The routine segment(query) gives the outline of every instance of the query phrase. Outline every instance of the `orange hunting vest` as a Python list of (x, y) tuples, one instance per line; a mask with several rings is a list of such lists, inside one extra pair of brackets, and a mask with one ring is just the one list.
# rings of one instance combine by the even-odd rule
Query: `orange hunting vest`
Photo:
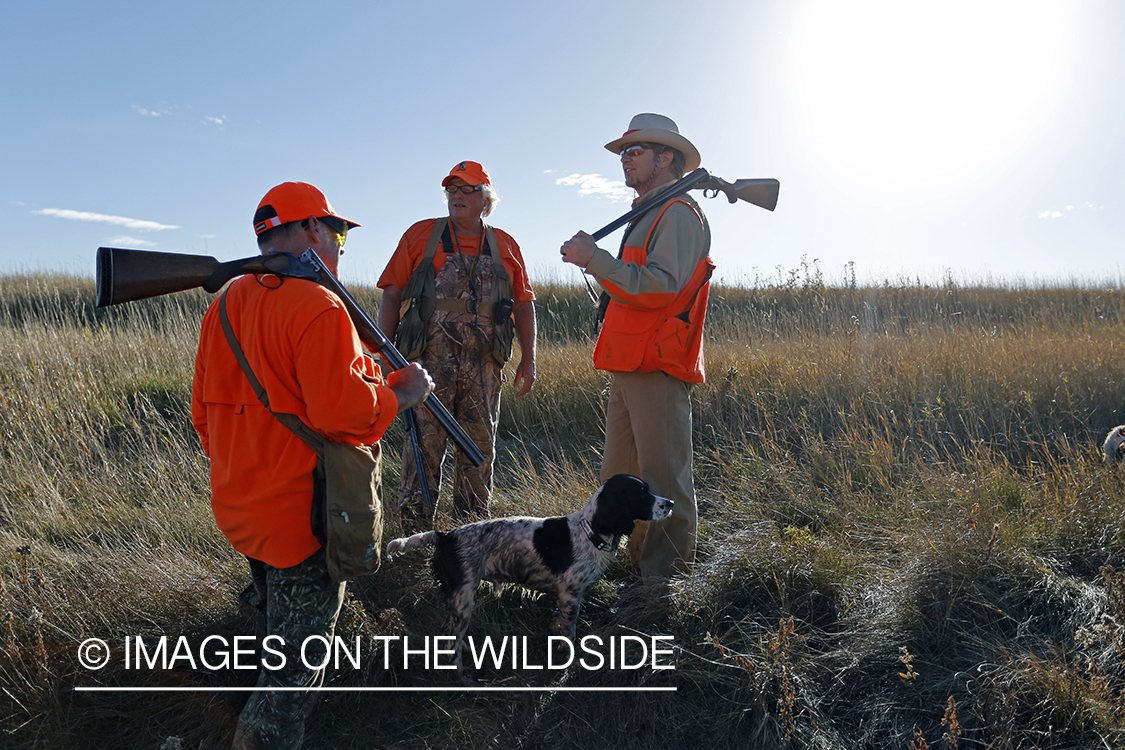
[[(704, 382), (703, 333), (710, 279), (716, 264), (708, 257), (703, 257), (697, 264), (687, 284), (663, 307), (644, 307), (610, 299), (594, 354), (595, 368), (610, 371), (652, 372), (661, 371), (689, 383)], [(622, 261), (639, 265), (646, 265), (652, 233), (651, 228), (642, 247), (623, 246)], [(706, 223), (692, 204), (685, 200), (670, 201), (652, 225), (653, 230), (669, 206), (677, 201), (690, 206), (706, 227)]]

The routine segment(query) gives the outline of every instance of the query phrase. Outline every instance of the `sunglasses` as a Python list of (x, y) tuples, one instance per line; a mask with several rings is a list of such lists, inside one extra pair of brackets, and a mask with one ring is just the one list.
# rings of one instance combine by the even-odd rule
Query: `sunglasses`
[(445, 191), (450, 194), (454, 194), (459, 191), (464, 194), (470, 194), (474, 192), (478, 192), (482, 190), (482, 185), (468, 186), (470, 185), (463, 185), (449, 184), (444, 187)]
[(338, 247), (344, 247), (349, 226), (347, 222), (338, 218), (330, 216), (323, 217), (318, 217), (318, 221), (324, 224), (337, 235), (338, 243)]
[(659, 147), (649, 144), (631, 144), (620, 151), (620, 155), (623, 157), (627, 156), (631, 158), (634, 158), (638, 156), (645, 150), (655, 150)]

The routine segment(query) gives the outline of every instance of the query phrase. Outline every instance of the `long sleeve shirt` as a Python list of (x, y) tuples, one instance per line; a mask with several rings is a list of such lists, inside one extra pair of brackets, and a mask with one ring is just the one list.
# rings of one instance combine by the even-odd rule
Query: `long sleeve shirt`
[[(237, 551), (275, 567), (292, 567), (320, 548), (310, 526), (316, 453), (262, 406), (233, 354), (220, 325), (217, 299), (204, 315), (193, 382), (192, 422), (211, 461), (212, 508), (219, 528)], [(378, 366), (364, 354), (356, 332), (339, 298), (318, 284), (307, 280), (244, 276), (234, 281), (227, 296), (228, 315), (235, 334), (274, 411), (294, 414), (329, 440), (367, 446), (378, 441), (397, 414), (397, 398), (384, 381)]]

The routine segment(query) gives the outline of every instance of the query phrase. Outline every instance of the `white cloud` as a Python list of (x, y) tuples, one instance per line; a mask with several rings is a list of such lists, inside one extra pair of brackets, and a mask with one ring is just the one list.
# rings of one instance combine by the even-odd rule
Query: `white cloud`
[(157, 117), (167, 114), (171, 111), (167, 106), (162, 106), (157, 109), (151, 109), (143, 107), (139, 105), (132, 105), (132, 108), (142, 116)]
[(203, 120), (203, 124), (216, 124), (222, 128), (228, 118), (225, 116), (214, 117), (212, 116), (205, 116)]
[(609, 180), (597, 174), (589, 174), (585, 175), (573, 174), (568, 176), (556, 179), (556, 185), (577, 186), (579, 195), (592, 195), (609, 198), (614, 201), (623, 200), (632, 200), (634, 191), (621, 181)]
[(134, 103), (132, 107), (138, 114), (148, 117), (159, 117), (170, 114), (181, 109), (191, 110), (192, 106), (170, 104), (165, 102), (161, 102), (155, 107), (145, 107)]
[(107, 239), (106, 241), (110, 246), (136, 247), (156, 247), (157, 243), (128, 236), (120, 236)]
[(146, 231), (160, 231), (170, 229), (180, 229), (178, 225), (164, 225), (156, 222), (125, 217), (64, 209), (48, 208), (30, 212), (36, 214), (45, 215), (72, 220), (105, 223), (122, 226), (131, 229)]
[(1055, 219), (1063, 217), (1061, 211), (1051, 211), (1043, 211), (1038, 213), (1038, 218), (1043, 219)]

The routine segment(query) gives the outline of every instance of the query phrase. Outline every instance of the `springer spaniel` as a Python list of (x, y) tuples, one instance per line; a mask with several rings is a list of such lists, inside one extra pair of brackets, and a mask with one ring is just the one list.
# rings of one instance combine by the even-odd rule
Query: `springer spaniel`
[(510, 517), (479, 521), (446, 532), (433, 530), (390, 541), (387, 548), (390, 556), (423, 546), (435, 546), (431, 566), (445, 596), (452, 634), (456, 636), (456, 667), (461, 675), (463, 643), (473, 611), (476, 588), (482, 580), (502, 584), (511, 583), (557, 597), (559, 610), (551, 626), (551, 634), (575, 638), (580, 603), (587, 590), (607, 570), (621, 537), (632, 533), (635, 520), (656, 521), (670, 516), (674, 501), (654, 495), (643, 480), (629, 475), (616, 475), (607, 480), (581, 509), (563, 518)]

